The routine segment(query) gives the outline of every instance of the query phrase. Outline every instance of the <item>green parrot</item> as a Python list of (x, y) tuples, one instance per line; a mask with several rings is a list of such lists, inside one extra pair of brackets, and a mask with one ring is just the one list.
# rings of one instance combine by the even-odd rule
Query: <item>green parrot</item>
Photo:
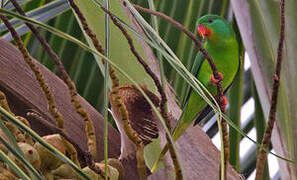
[[(221, 17), (216, 15), (205, 15), (197, 20), (196, 27), (197, 32), (204, 40), (204, 47), (212, 58), (222, 79), (222, 86), (225, 92), (233, 81), (240, 67), (239, 48), (235, 33), (229, 23)], [(173, 140), (176, 141), (186, 130), (196, 118), (195, 124), (208, 113), (211, 109), (197, 92), (189, 90), (188, 93), (188, 101), (184, 108), (183, 113), (172, 133)], [(196, 57), (192, 71), (197, 78), (208, 90), (214, 97), (218, 93), (215, 84), (219, 81), (213, 77), (213, 74), (207, 60), (203, 57), (202, 53), (199, 52)], [(159, 160), (165, 155), (168, 149), (166, 144), (160, 155), (158, 161), (153, 165), (152, 172), (153, 172), (157, 165)], [(224, 95), (224, 104), (227, 105), (227, 100)]]

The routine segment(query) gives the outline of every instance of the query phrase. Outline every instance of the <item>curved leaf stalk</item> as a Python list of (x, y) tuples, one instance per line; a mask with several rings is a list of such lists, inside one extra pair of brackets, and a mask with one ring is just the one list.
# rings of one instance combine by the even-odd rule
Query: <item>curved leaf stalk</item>
[[(32, 178), (36, 178), (36, 179), (40, 180), (42, 179), (42, 175), (41, 177), (36, 169), (34, 169), (34, 168), (26, 158), (26, 157), (20, 154), (11, 146), (1, 137), (0, 138), (0, 142), (7, 148), (10, 153), (14, 155), (14, 157), (16, 157), (18, 161), (22, 162), (26, 168), (29, 172), (30, 173), (31, 173), (35, 176), (31, 176)], [(1, 169), (0, 171), (1, 173)]]
[[(178, 55), (185, 65), (187, 69), (191, 69), (193, 63), (193, 59), (192, 58), (194, 55), (194, 48), (191, 44), (191, 40), (187, 38), (187, 37), (184, 33), (180, 32), (180, 37), (177, 44), (176, 50), (176, 54)], [(176, 94), (178, 94), (180, 98), (181, 109), (184, 109), (184, 102), (188, 98), (185, 98), (186, 94), (187, 93), (189, 88), (188, 84), (184, 81), (182, 77), (176, 75), (178, 74), (174, 71), (172, 71), (169, 77), (171, 77), (168, 79), (175, 79), (174, 81), (174, 85), (176, 92)], [(196, 8), (201, 7), (201, 1), (198, 2), (194, 0), (190, 0), (186, 7), (187, 9), (183, 11), (187, 13), (186, 14), (183, 21), (183, 25), (188, 28), (191, 28), (193, 23), (193, 19), (198, 17), (200, 17), (196, 15), (200, 12), (196, 10), (198, 9)], [(173, 77), (177, 76), (176, 78)]]
[[(75, 84), (72, 81), (60, 59), (57, 54), (56, 54), (45, 40), (40, 34), (38, 30), (32, 25), (28, 23), (26, 23), (26, 24), (36, 36), (42, 45), (45, 50), (54, 62), (57, 68), (61, 75), (63, 80), (66, 84), (67, 85), (70, 92), (71, 101), (78, 114), (83, 118), (86, 123), (86, 131), (88, 139), (88, 143), (89, 149), (94, 158), (98, 157), (97, 156), (97, 150), (95, 132), (93, 124), (91, 120), (90, 119), (88, 112), (84, 109), (82, 107), (79, 100), (77, 95), (78, 95)], [(77, 165), (79, 165), (79, 163), (77, 159), (77, 154), (74, 147), (71, 144), (67, 143), (65, 145), (70, 152), (71, 156)], [(10, 0), (21, 15), (25, 16), (24, 12), (15, 0)], [(58, 127), (64, 129), (63, 125)]]
[[(125, 0), (127, 6), (131, 12), (136, 18), (140, 20), (145, 29), (146, 29), (153, 34), (153, 39), (156, 38), (158, 42), (166, 49), (166, 51), (160, 47), (154, 42), (143, 36), (122, 20), (113, 14), (114, 17), (124, 26), (131, 31), (139, 38), (143, 40), (147, 43), (152, 47), (159, 51), (163, 55), (164, 55), (172, 67), (183, 77), (185, 81), (191, 84), (191, 85), (203, 98), (215, 111), (215, 112), (220, 114), (221, 112), (217, 103), (215, 99), (199, 81), (186, 69), (178, 58), (168, 46), (156, 33), (153, 29), (142, 17), (129, 2)], [(96, 54), (101, 57), (105, 58), (103, 55), (86, 46), (76, 39), (64, 33), (63, 33), (56, 29), (50, 27), (41, 23), (36, 22), (33, 20), (24, 18), (20, 16), (20, 17), (9, 11), (1, 10), (3, 12), (15, 17), (15, 16), (25, 21), (29, 21), (31, 23), (36, 24), (46, 29), (55, 34), (58, 33), (58, 36), (62, 36), (72, 42), (77, 43), (82, 47), (88, 51)], [(128, 77), (125, 71), (123, 71), (113, 64), (113, 66), (121, 71), (124, 76), (128, 78), (132, 83), (134, 80)], [(97, 5), (102, 6), (98, 1), (94, 0)], [(164, 127), (167, 134), (168, 133), (167, 128), (168, 127)], [(205, 93), (210, 96), (208, 98)], [(107, 61), (111, 61), (108, 58)], [(162, 125), (166, 124), (162, 122)], [(162, 120), (163, 122), (163, 117)]]
[[(100, 57), (107, 60), (110, 63), (121, 73), (131, 81), (143, 95), (149, 103), (158, 117), (159, 118), (161, 119), (162, 124), (164, 127), (167, 134), (169, 134), (170, 140), (172, 142), (173, 142), (172, 138), (165, 124), (164, 120), (157, 109), (156, 108), (153, 103), (137, 83), (124, 71), (115, 64), (109, 59), (100, 52), (97, 50), (92, 49), (87, 46), (80, 41), (56, 29), (46, 25), (27, 18), (23, 16), (21, 16), (6, 10), (0, 9), (1, 13), (6, 13), (9, 15), (20, 18), (29, 23), (33, 23), (34, 24), (42, 27), (57, 35), (77, 44), (84, 49), (99, 56)], [(52, 146), (48, 145), (38, 138), (39, 136), (35, 133), (29, 129), (27, 129), (21, 125), (16, 121), (0, 107), (1, 112), (8, 118), (23, 130), (29, 133), (36, 140), (46, 147), (47, 149), (56, 154), (65, 162), (66, 162), (72, 166), (75, 170), (77, 172), (81, 175), (85, 177), (76, 166), (66, 158), (59, 152), (53, 150)], [(89, 167), (93, 170), (90, 166)]]
[[(280, 16), (281, 24), (280, 35), (277, 54), (277, 61), (275, 73), (273, 77), (273, 85), (271, 101), (271, 105), (268, 118), (268, 122), (266, 127), (262, 141), (262, 144), (264, 148), (268, 148), (271, 142), (271, 137), (276, 117), (277, 102), (279, 86), (280, 84), (280, 77), (282, 58), (283, 52), (282, 54), (284, 43), (285, 21), (285, 0), (281, 0), (280, 3)], [(256, 180), (262, 180), (265, 164), (265, 162), (267, 158), (267, 154), (263, 149), (259, 149), (256, 167)]]
[[(107, 61), (104, 65), (104, 89), (104, 108), (103, 112), (104, 116), (104, 154), (105, 174), (105, 180), (108, 180), (108, 137), (108, 106), (109, 102), (108, 97), (108, 92), (109, 88), (108, 84), (109, 78), (108, 72), (109, 68), (109, 64)], [(108, 58), (109, 56), (109, 49), (110, 33), (109, 15), (107, 14), (105, 14), (105, 54)], [(107, 9), (109, 9), (109, 0), (104, 0), (104, 7)]]
[(57, 121), (58, 126), (62, 128), (63, 128), (64, 124), (64, 120), (62, 115), (57, 109), (53, 94), (51, 93), (50, 89), (45, 81), (44, 77), (41, 72), (39, 68), (33, 61), (23, 43), (21, 39), (18, 35), (14, 29), (11, 25), (6, 17), (2, 15), (0, 15), (0, 17), (7, 27), (11, 33), (13, 37), (16, 42), (18, 48), (22, 54), (25, 61), (30, 67), (34, 73), (38, 82), (44, 93), (49, 104), (49, 110), (51, 114)]
[[(170, 142), (168, 135), (166, 135), (167, 143), (168, 141), (170, 155), (173, 162), (174, 167), (175, 171), (175, 178), (178, 179), (182, 180), (183, 178), (182, 170), (179, 162), (175, 152), (171, 143)], [(161, 55), (161, 54), (158, 50), (157, 55), (157, 56), (159, 60), (158, 62), (160, 71), (161, 84), (162, 86), (163, 92), (166, 92), (166, 81), (164, 69), (163, 58)], [(165, 114), (166, 116), (165, 118), (163, 115), (163, 117), (166, 121), (166, 125), (168, 129), (171, 133), (172, 130), (171, 123), (169, 120), (168, 113), (168, 105), (167, 101), (166, 101), (163, 106), (163, 109), (160, 110), (165, 112), (162, 113), (161, 111), (161, 114)], [(159, 34), (159, 31), (158, 24), (156, 16), (151, 15), (152, 20), (152, 24), (157, 34)], [(148, 2), (150, 9), (155, 10), (154, 4), (153, 0), (148, 0)]]
[(121, 97), (120, 97), (118, 92), (119, 88), (119, 81), (113, 68), (109, 67), (109, 71), (112, 82), (112, 89), (111, 94), (113, 98), (110, 99), (111, 103), (116, 107), (119, 109), (120, 118), (122, 121), (124, 130), (129, 138), (136, 146), (136, 155), (138, 172), (141, 180), (146, 180), (147, 178), (146, 167), (144, 157), (144, 145), (140, 137), (137, 132), (133, 129), (130, 123), (128, 115), (128, 112), (124, 103), (123, 102)]
[(6, 127), (12, 132), (13, 135), (14, 133), (14, 138), (15, 136), (17, 142), (25, 142), (25, 137), (24, 135), (16, 126), (9, 122), (5, 122)]
[(71, 96), (71, 100), (76, 111), (83, 119), (86, 124), (85, 130), (87, 135), (88, 140), (87, 145), (88, 143), (88, 149), (92, 155), (96, 160), (97, 156), (97, 147), (95, 130), (94, 126), (89, 114), (82, 106), (78, 98), (78, 95), (75, 84), (72, 82), (70, 78), (69, 77), (67, 84), (70, 91)]
[(224, 149), (225, 149), (224, 137), (225, 139), (224, 134), (222, 128), (223, 127), (222, 124), (223, 124), (222, 121), (223, 119), (221, 117), (217, 117), (218, 128), (219, 130), (221, 146), (221, 150), (220, 153), (221, 157), (219, 173), (219, 179), (221, 180), (225, 180), (226, 178), (226, 166), (225, 153)]
[(31, 112), (27, 113), (27, 116), (40, 120), (38, 121), (43, 124), (52, 134), (59, 134), (73, 145), (78, 152), (83, 155), (84, 160), (89, 168), (93, 170), (95, 172), (99, 174), (100, 174), (101, 170), (98, 166), (95, 165), (95, 162), (91, 155), (89, 151), (83, 150), (80, 145), (75, 142), (75, 140), (67, 135), (62, 129), (58, 128), (50, 123), (37, 113), (33, 111), (34, 112)]
[[(42, 179), (38, 172), (34, 168), (30, 163), (26, 157), (24, 151), (20, 148), (18, 143), (16, 140), (16, 139), (12, 133), (12, 131), (8, 129), (7, 125), (4, 125), (3, 119), (6, 119), (1, 117), (5, 117), (1, 114), (0, 127), (0, 131), (1, 129), (5, 136), (1, 137), (0, 138), (0, 143), (2, 147), (6, 147), (7, 151), (14, 155), (18, 161), (18, 162), (22, 162), (22, 163), (26, 169), (27, 170), (26, 173), (28, 172), (31, 178)], [(9, 121), (7, 122), (11, 123), (14, 127), (15, 125)], [(8, 112), (10, 115), (14, 117), (13, 115), (12, 115)], [(10, 159), (13, 161), (14, 161), (14, 159)], [(3, 150), (1, 147), (0, 149)], [(22, 166), (21, 169), (23, 169)], [(10, 144), (7, 143), (9, 142)], [(5, 141), (4, 139), (5, 137)]]
[(144, 155), (144, 145), (140, 137), (137, 132), (133, 129), (130, 123), (128, 113), (125, 105), (122, 100), (122, 99), (119, 95), (119, 79), (118, 79), (114, 70), (111, 66), (109, 69), (109, 73), (112, 81), (112, 90), (110, 94), (110, 100), (114, 107), (117, 107), (119, 112), (120, 118), (118, 118), (122, 121), (124, 130), (129, 138), (136, 146), (136, 155), (138, 172), (141, 180), (146, 180), (147, 178), (146, 168), (145, 164)]
[[(158, 51), (159, 64), (160, 72), (161, 84), (159, 81), (154, 73), (150, 70), (149, 69), (148, 65), (143, 65), (144, 68), (149, 70), (146, 70), (149, 75), (151, 76), (154, 81), (156, 86), (157, 86), (158, 90), (161, 95), (161, 114), (163, 114), (163, 117), (166, 121), (169, 131), (171, 131), (172, 128), (167, 116), (168, 116), (168, 111), (166, 93), (165, 95), (166, 89), (165, 75), (164, 70), (163, 61), (161, 57), (161, 55)], [(155, 16), (152, 16), (153, 23), (156, 31), (158, 34), (158, 27), (157, 20)], [(154, 10), (154, 4), (152, 0), (148, 0), (150, 8)], [(126, 34), (128, 40), (128, 36), (127, 32), (122, 34)], [(140, 64), (144, 64), (146, 62), (142, 61), (144, 62)], [(116, 26), (121, 26), (120, 24)], [(132, 41), (131, 39), (131, 43), (132, 45)], [(132, 51), (132, 46), (131, 49)], [(136, 54), (135, 56), (137, 57)], [(166, 119), (167, 117), (167, 121)], [(116, 20), (115, 21), (116, 23)]]
[[(32, 145), (33, 143), (31, 137), (26, 134), (26, 137), (24, 134), (18, 127), (9, 121), (1, 121), (4, 120), (4, 119), (2, 115), (0, 115), (1, 119), (0, 124), (0, 130), (2, 130), (9, 142), (12, 144), (13, 148), (1, 137), (0, 138), (1, 143), (0, 144), (4, 145), (8, 150), (10, 152), (20, 161), (24, 164), (26, 169), (31, 173), (33, 173), (29, 175), (33, 175), (30, 177), (34, 177), (38, 179), (41, 179), (41, 177), (38, 173), (27, 160), (23, 152), (19, 147), (17, 143), (20, 142), (27, 142)], [(10, 109), (5, 95), (1, 90), (0, 93), (0, 107), (4, 108), (10, 114), (24, 123), (29, 127), (30, 127), (29, 123), (28, 122), (25, 118), (19, 116), (15, 116)], [(3, 173), (1, 170), (0, 172)]]
[[(119, 80), (116, 74), (114, 69), (111, 67), (109, 67), (109, 74), (111, 78), (112, 82), (112, 89), (111, 94), (114, 98), (111, 98), (111, 103), (114, 103), (115, 105), (119, 110), (120, 118), (122, 121), (124, 129), (127, 135), (131, 141), (133, 141), (136, 146), (136, 151), (137, 165), (140, 178), (140, 179), (144, 180), (147, 179), (146, 168), (144, 158), (144, 145), (141, 139), (138, 134), (131, 126), (128, 115), (127, 109), (118, 93), (119, 84)], [(105, 54), (105, 52), (101, 45), (100, 45), (98, 40), (96, 36), (88, 26), (88, 25), (83, 15), (73, 1), (74, 0), (68, 0), (71, 6), (74, 10), (78, 16), (80, 20), (84, 30), (86, 33), (90, 38), (96, 50), (102, 54)], [(104, 59), (103, 58), (102, 61), (104, 65), (105, 63)]]
[[(46, 97), (48, 101), (49, 106), (49, 110), (52, 116), (56, 119), (58, 127), (64, 129), (64, 120), (62, 114), (57, 110), (55, 102), (54, 97), (50, 90), (50, 89), (45, 81), (43, 76), (40, 70), (33, 61), (30, 56), (27, 50), (24, 46), (23, 43), (18, 35), (11, 25), (6, 17), (2, 15), (0, 15), (0, 17), (3, 21), (11, 33), (13, 37), (17, 43), (17, 45), (22, 54), (24, 58), (24, 59), (34, 73), (36, 78)], [(68, 142), (63, 139), (63, 142), (70, 155), (71, 158), (78, 166), (79, 164), (77, 157), (77, 153), (74, 147)]]
[[(33, 137), (35, 141), (40, 143), (43, 146), (51, 153), (52, 153), (58, 157), (64, 162), (71, 166), (77, 174), (78, 175), (85, 179), (90, 179), (83, 171), (66, 156), (59, 151), (50, 144), (45, 142), (38, 134), (26, 126), (20, 121), (13, 116), (4, 109), (1, 106), (0, 108), (0, 114), (1, 114), (8, 120), (14, 124), (23, 131), (27, 133), (32, 137)], [(55, 128), (58, 130), (54, 132), (60, 132), (61, 135), (64, 131), (63, 131), (59, 128)], [(46, 122), (49, 124), (51, 124), (47, 122), (48, 121), (44, 121)], [(54, 127), (56, 126), (50, 125)]]
[[(223, 93), (221, 85), (221, 80), (217, 70), (216, 66), (206, 50), (202, 47), (202, 45), (200, 41), (196, 36), (196, 35), (192, 33), (188, 30), (181, 24), (170, 17), (160, 12), (153, 11), (149, 9), (144, 8), (137, 5), (133, 5), (135, 9), (142, 11), (146, 13), (152, 14), (159, 17), (164, 19), (169, 22), (173, 24), (182, 31), (190, 38), (194, 41), (195, 46), (197, 50), (201, 51), (202, 53), (206, 58), (213, 72), (214, 77), (220, 81), (217, 84), (218, 94), (220, 98), (219, 99), (220, 101), (224, 100), (222, 99)], [(223, 105), (221, 104), (223, 103), (219, 102), (220, 105)]]
[[(57, 124), (59, 128), (64, 129), (64, 119), (61, 113), (57, 109), (53, 94), (52, 94), (50, 89), (48, 85), (45, 81), (44, 77), (39, 68), (33, 61), (29, 54), (28, 50), (25, 47), (21, 39), (6, 17), (2, 15), (0, 15), (0, 17), (11, 33), (13, 37), (17, 44), (18, 49), (19, 49), (22, 54), (25, 61), (29, 66), (35, 75), (36, 78), (45, 95), (48, 102), (48, 107), (51, 114), (56, 120)], [(77, 153), (75, 149), (70, 143), (66, 141), (62, 138), (63, 142), (65, 146), (69, 152), (71, 158), (78, 166), (79, 164), (77, 156)], [(19, 5), (15, 2), (16, 3), (13, 3), (14, 1), (10, 1), (15, 5)], [(19, 6), (15, 6), (17, 9), (17, 7), (21, 8)]]
[[(169, 119), (165, 117), (169, 116), (168, 115), (165, 109), (166, 109), (167, 98), (165, 92), (164, 92), (161, 84), (157, 76), (150, 68), (143, 59), (138, 53), (135, 48), (133, 44), (133, 40), (132, 39), (127, 32), (123, 27), (109, 11), (103, 7), (100, 8), (105, 12), (108, 13), (110, 17), (113, 22), (121, 31), (129, 43), (130, 49), (133, 54), (137, 59), (139, 62), (143, 67), (147, 73), (148, 74), (150, 75), (154, 82), (158, 90), (161, 95), (161, 104), (160, 102), (161, 114), (163, 115), (164, 119)], [(166, 123), (170, 124), (169, 122)]]
[[(158, 110), (154, 107), (153, 103), (141, 88), (132, 77), (128, 75), (126, 71), (123, 70), (110, 60), (101, 53), (89, 47), (77, 39), (56, 29), (44, 24), (26, 17), (17, 14), (0, 8), (0, 14), (5, 14), (9, 16), (15, 17), (29, 23), (34, 24), (60, 37), (68, 40), (76, 44), (87, 51), (93, 53), (102, 58), (104, 58), (122, 74), (127, 77), (130, 82), (135, 85), (152, 107), (157, 116), (161, 119), (162, 124), (165, 129), (166, 133), (170, 134), (167, 128), (163, 119)], [(186, 73), (188, 72), (183, 69), (181, 70), (175, 67), (181, 65), (179, 61), (174, 59), (178, 58), (172, 54), (174, 58), (170, 57), (167, 53), (156, 46), (152, 42), (141, 36), (134, 30), (126, 26), (137, 35), (137, 37), (141, 38), (144, 40), (157, 50), (161, 51), (164, 56), (171, 60), (172, 64), (171, 65), (178, 71), (180, 75), (184, 77), (187, 82), (190, 83), (196, 92), (201, 93), (209, 105), (213, 108), (215, 112), (222, 116), (227, 121), (230, 126), (238, 131), (241, 135), (245, 137), (250, 141), (257, 145), (257, 147), (264, 149), (265, 152), (271, 154), (276, 157), (289, 163), (296, 164), (297, 162), (291, 159), (286, 158), (279, 155), (270, 151), (266, 148), (263, 148), (263, 146), (255, 141), (251, 138), (242, 130), (229, 119), (229, 117), (224, 114), (220, 113), (220, 109), (215, 108), (218, 106), (216, 102), (209, 101), (205, 94), (201, 92), (199, 88), (197, 88), (198, 84), (203, 90), (207, 92), (207, 89), (201, 85), (201, 83), (193, 78), (189, 73), (189, 76), (184, 76), (183, 72)], [(166, 46), (162, 41), (162, 45)], [(173, 142), (172, 138), (169, 139)], [(211, 96), (209, 97), (214, 100)], [(124, 23), (123, 21), (120, 22)], [(189, 79), (185, 78), (188, 77)], [(195, 82), (195, 84), (192, 83)]]
[(110, 67), (110, 75), (112, 82), (112, 90), (110, 94), (110, 99), (112, 106), (117, 108), (119, 113), (119, 118), (122, 122), (123, 124), (123, 128), (125, 131), (130, 140), (136, 145), (136, 153), (137, 165), (139, 176), (141, 180), (146, 180), (147, 178), (145, 162), (144, 157), (144, 146), (143, 142), (138, 134), (132, 127), (130, 123), (128, 113), (125, 105), (122, 100), (122, 99), (119, 95), (119, 80), (116, 75), (114, 70)]
[[(228, 162), (229, 158), (230, 150), (228, 129), (226, 120), (220, 117), (217, 118), (222, 120), (218, 120), (218, 125), (220, 133), (222, 143), (221, 141), (221, 143), (223, 146), (223, 148), (221, 148), (221, 154), (222, 158), (221, 156), (220, 174), (220, 180), (226, 180), (227, 178), (227, 174), (226, 176)], [(224, 109), (222, 112), (225, 113), (226, 113)]]
[(1, 159), (9, 165), (15, 172), (19, 177), (25, 180), (30, 180), (30, 178), (15, 164), (1, 149), (0, 152), (0, 159)]
[[(217, 101), (220, 106), (221, 112), (225, 113), (225, 109), (223, 101), (223, 96), (224, 96), (222, 87), (221, 82), (222, 80), (219, 75), (216, 66), (206, 50), (202, 47), (201, 43), (194, 34), (189, 31), (182, 25), (168, 16), (160, 12), (153, 11), (149, 9), (144, 8), (137, 5), (134, 5), (134, 9), (135, 8), (144, 12), (152, 14), (162, 18), (173, 24), (181, 30), (193, 40), (197, 49), (203, 53), (209, 64), (213, 73), (214, 77), (219, 80), (217, 84), (216, 83), (217, 89)], [(224, 153), (224, 162), (225, 166), (227, 165), (229, 154), (229, 139), (227, 126), (227, 122), (223, 119), (221, 120), (222, 132), (223, 138), (222, 138), (224, 145), (222, 150)], [(223, 165), (221, 171), (225, 172), (224, 173), (224, 177), (226, 177), (226, 169), (223, 168)], [(220, 121), (217, 122), (220, 123)]]
[[(27, 47), (29, 43), (32, 36), (32, 32), (30, 30), (25, 37), (24, 42), (24, 46)], [(38, 7), (44, 5), (45, 4), (45, 0), (40, 0)]]
[[(143, 67), (148, 75), (152, 78), (158, 90), (161, 95), (161, 99), (160, 108), (162, 116), (165, 119), (166, 125), (169, 131), (171, 131), (171, 126), (167, 105), (167, 98), (164, 90), (165, 88), (166, 87), (162, 86), (158, 78), (146, 63), (140, 56), (137, 52), (133, 44), (132, 38), (131, 38), (127, 32), (123, 27), (110, 12), (105, 9), (106, 8), (101, 7), (101, 9), (110, 15), (110, 17), (115, 25), (119, 28), (127, 40), (130, 47), (131, 52), (132, 52), (139, 62)], [(183, 179), (182, 173), (178, 159), (176, 153), (173, 148), (173, 146), (170, 142), (168, 138), (170, 137), (166, 136), (167, 138), (169, 148), (172, 160), (175, 168), (176, 176), (177, 179)]]

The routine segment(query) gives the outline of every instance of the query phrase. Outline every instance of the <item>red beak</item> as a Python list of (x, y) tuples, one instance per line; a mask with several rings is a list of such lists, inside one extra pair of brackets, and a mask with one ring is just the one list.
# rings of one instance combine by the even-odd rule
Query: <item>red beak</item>
[(211, 29), (210, 29), (205, 26), (201, 24), (199, 24), (197, 28), (197, 30), (200, 36), (204, 38), (206, 37), (206, 38), (210, 36), (211, 34)]

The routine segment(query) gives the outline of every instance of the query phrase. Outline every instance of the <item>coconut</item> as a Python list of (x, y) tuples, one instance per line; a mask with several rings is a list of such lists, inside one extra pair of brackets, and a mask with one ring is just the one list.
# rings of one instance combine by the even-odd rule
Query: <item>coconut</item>
[[(39, 143), (37, 141), (34, 146), (38, 152), (40, 156), (41, 162), (41, 170), (44, 171), (50, 171), (58, 168), (63, 163), (58, 157), (54, 155), (50, 152), (44, 147)], [(42, 137), (44, 141), (52, 145), (53, 146), (63, 154), (66, 154), (66, 150), (65, 149), (64, 144), (59, 134), (52, 134), (54, 135), (50, 135), (44, 136)]]

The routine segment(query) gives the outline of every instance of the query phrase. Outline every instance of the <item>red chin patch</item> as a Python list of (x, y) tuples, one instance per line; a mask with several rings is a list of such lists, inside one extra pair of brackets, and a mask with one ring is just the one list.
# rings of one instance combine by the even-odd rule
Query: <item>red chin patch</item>
[(197, 30), (200, 36), (204, 38), (206, 38), (210, 37), (211, 33), (211, 29), (210, 29), (205, 26), (201, 24), (199, 24), (197, 28)]

